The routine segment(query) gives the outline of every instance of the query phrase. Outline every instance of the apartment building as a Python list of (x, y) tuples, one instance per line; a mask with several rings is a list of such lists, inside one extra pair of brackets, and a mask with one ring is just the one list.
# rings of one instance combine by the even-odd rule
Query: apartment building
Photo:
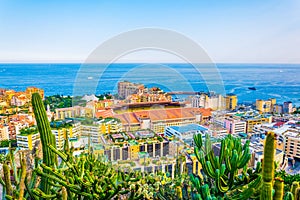
[(73, 139), (77, 139), (81, 135), (80, 130), (80, 128), (78, 124), (73, 124), (75, 125), (71, 127), (61, 128), (52, 128), (52, 133), (55, 137), (56, 141), (56, 146), (59, 150), (63, 149), (63, 147), (65, 143), (67, 138), (67, 134), (68, 134), (68, 138), (72, 140)]
[(208, 93), (201, 93), (201, 94), (189, 97), (188, 100), (191, 104), (192, 107), (197, 108), (203, 108), (207, 109), (209, 108), (213, 110), (222, 110), (226, 108), (226, 100), (222, 95), (214, 93), (215, 92), (212, 92)]
[(67, 118), (85, 117), (94, 117), (93, 109), (87, 107), (75, 106), (74, 107), (64, 108), (59, 108), (55, 110), (55, 119), (58, 120), (63, 120)]
[(300, 158), (300, 126), (298, 127), (290, 128), (281, 135), (284, 137), (285, 143), (285, 152), (288, 157), (295, 158)]
[(97, 123), (100, 127), (101, 133), (104, 134), (113, 134), (118, 133), (122, 131), (122, 125), (121, 120), (114, 118), (106, 118), (104, 119), (103, 119), (97, 122)]
[(235, 109), (237, 105), (238, 100), (236, 95), (234, 94), (227, 94), (225, 98), (226, 100), (226, 110), (235, 110)]
[(126, 81), (120, 81), (122, 82), (118, 82), (118, 94), (119, 98), (125, 99), (129, 96), (133, 94), (136, 94), (145, 89), (145, 86), (142, 84), (137, 83), (133, 83)]
[(283, 105), (283, 112), (287, 114), (289, 114), (293, 112), (293, 107), (292, 102), (288, 101), (289, 102), (284, 102)]
[(273, 110), (274, 105), (276, 104), (276, 99), (274, 98), (273, 98), (266, 100), (262, 100), (260, 99), (256, 100), (256, 109), (261, 113), (271, 113)]
[(254, 110), (249, 110), (251, 111), (241, 112), (231, 113), (226, 116), (227, 117), (237, 120), (246, 122), (246, 133), (252, 133), (252, 130), (256, 124), (257, 125), (267, 123), (271, 123), (272, 121), (272, 115), (268, 114), (259, 114), (259, 112)]
[(247, 123), (244, 121), (239, 120), (231, 118), (226, 118), (224, 121), (224, 126), (228, 131), (229, 133), (234, 134), (242, 133), (246, 133), (246, 131)]
[[(151, 157), (160, 157), (169, 155), (169, 141), (165, 140), (159, 140), (156, 138), (154, 133), (148, 130), (138, 130), (140, 131), (133, 132), (126, 134), (114, 134), (110, 136), (115, 138), (114, 142), (107, 138), (102, 141), (102, 145), (104, 146), (104, 153), (110, 161), (123, 160), (138, 160), (140, 152), (146, 152)], [(124, 136), (128, 138), (127, 140), (124, 140)], [(141, 135), (145, 135), (142, 139)]]
[(283, 105), (275, 104), (273, 107), (273, 113), (279, 114), (283, 114), (284, 110), (283, 112)]
[(36, 143), (40, 141), (40, 134), (38, 133), (33, 133), (31, 134), (21, 134), (16, 136), (17, 142), (17, 146), (21, 148), (22, 149), (27, 149), (32, 150)]

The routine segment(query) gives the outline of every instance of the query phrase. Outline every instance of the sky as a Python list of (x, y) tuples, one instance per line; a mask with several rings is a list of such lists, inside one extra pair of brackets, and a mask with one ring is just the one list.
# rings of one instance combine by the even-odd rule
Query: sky
[[(182, 34), (193, 40), (202, 47), (213, 61), (219, 63), (300, 63), (300, 0), (249, 0), (245, 1), (241, 0), (159, 0), (143, 1), (99, 0), (95, 1), (81, 0), (73, 1), (47, 0), (43, 1), (35, 0), (0, 0), (0, 62), (84, 62), (93, 51), (104, 42), (117, 35), (130, 30), (148, 27), (172, 30)], [(157, 51), (141, 51), (129, 54), (119, 59), (120, 62), (179, 62), (181, 59), (171, 54)]]

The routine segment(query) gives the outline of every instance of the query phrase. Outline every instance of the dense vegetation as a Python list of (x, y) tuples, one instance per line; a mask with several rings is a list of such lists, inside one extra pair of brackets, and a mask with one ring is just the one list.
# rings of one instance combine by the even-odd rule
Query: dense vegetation
[(50, 109), (51, 111), (55, 111), (56, 108), (60, 108), (71, 107), (72, 105), (72, 98), (69, 96), (65, 97), (61, 95), (52, 95), (54, 96), (49, 96), (45, 97), (44, 104), (45, 107), (47, 107), (47, 105), (50, 105)]
[[(75, 97), (59, 95), (57, 94), (58, 95), (54, 95), (45, 97), (44, 101), (44, 105), (46, 109), (48, 104), (50, 106), (50, 110), (53, 112), (58, 108), (63, 108), (72, 107), (73, 103), (75, 105), (85, 106), (86, 105), (86, 101), (81, 99), (83, 98), (79, 96)], [(108, 99), (112, 99), (112, 95), (108, 93), (104, 94), (103, 94), (96, 96), (99, 100)]]
[(20, 135), (24, 136), (38, 133), (38, 131), (37, 127), (33, 126), (31, 127), (27, 127), (20, 130)]
[(9, 147), (11, 144), (11, 147), (16, 147), (17, 145), (17, 140), (4, 140), (0, 141), (0, 148), (7, 147)]

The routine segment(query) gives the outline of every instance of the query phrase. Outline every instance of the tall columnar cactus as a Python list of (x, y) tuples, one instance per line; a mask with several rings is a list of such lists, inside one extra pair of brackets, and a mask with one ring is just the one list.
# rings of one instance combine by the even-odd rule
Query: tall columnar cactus
[(294, 195), (294, 197), (296, 193), (296, 189), (299, 188), (299, 182), (295, 181), (292, 183), (291, 191)]
[(7, 195), (12, 195), (13, 188), (12, 187), (10, 176), (10, 169), (8, 165), (6, 164), (8, 163), (4, 163), (3, 166), (4, 181), (5, 185), (5, 191)]
[(300, 187), (298, 187), (295, 191), (294, 195), (295, 199), (296, 200), (300, 200)]
[(283, 179), (279, 178), (275, 178), (274, 187), (275, 192), (274, 196), (274, 200), (282, 200), (284, 195), (284, 183)]
[[(40, 135), (42, 145), (43, 157), (43, 163), (48, 166), (53, 168), (55, 164), (57, 159), (56, 154), (49, 149), (49, 145), (56, 147), (55, 137), (54, 136), (51, 131), (50, 125), (47, 117), (43, 102), (39, 94), (38, 93), (34, 93), (33, 95), (32, 93), (32, 104), (38, 128)], [(41, 188), (41, 190), (47, 194), (50, 192), (50, 188), (49, 179), (46, 177), (42, 177)]]
[(62, 200), (67, 200), (68, 198), (68, 196), (67, 191), (65, 187), (62, 187)]
[(24, 195), (25, 191), (25, 181), (27, 173), (26, 170), (27, 170), (26, 167), (27, 169), (26, 165), (26, 161), (23, 155), (21, 157), (21, 174), (19, 186), (19, 195), (18, 199), (21, 200), (23, 200)]
[(275, 158), (276, 142), (276, 135), (272, 132), (268, 132), (267, 135), (265, 142), (264, 149), (264, 156), (262, 166), (263, 184), (260, 197), (261, 200), (272, 200), (273, 198), (273, 193), (272, 195), (273, 187), (273, 183), (275, 166), (274, 163)]

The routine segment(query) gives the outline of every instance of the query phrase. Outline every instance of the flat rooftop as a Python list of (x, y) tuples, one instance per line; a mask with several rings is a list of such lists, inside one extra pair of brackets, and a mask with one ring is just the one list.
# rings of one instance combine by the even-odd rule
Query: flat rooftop
[(178, 126), (171, 126), (169, 127), (179, 132), (183, 133), (193, 131), (207, 131), (208, 129), (200, 125), (196, 124), (188, 124), (190, 125)]

